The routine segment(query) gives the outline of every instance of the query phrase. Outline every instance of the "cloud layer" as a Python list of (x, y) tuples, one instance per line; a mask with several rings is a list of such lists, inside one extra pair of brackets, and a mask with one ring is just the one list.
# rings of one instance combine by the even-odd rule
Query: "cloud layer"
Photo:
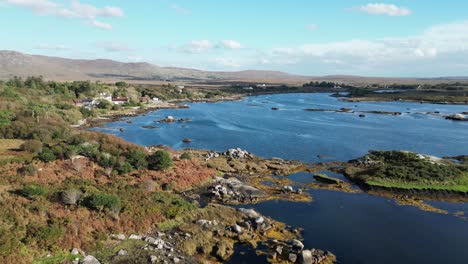
[(74, 19), (79, 19), (87, 21), (87, 24), (99, 28), (108, 30), (113, 28), (111, 24), (99, 21), (100, 18), (111, 17), (124, 17), (124, 11), (118, 7), (108, 6), (101, 8), (99, 8), (89, 4), (84, 4), (77, 0), (72, 0), (70, 6), (64, 6), (54, 1), (46, 0), (5, 0), (4, 3), (11, 5), (15, 5), (32, 11), (37, 14), (43, 16), (53, 16)]
[(406, 16), (411, 15), (412, 11), (409, 9), (404, 7), (400, 7), (393, 4), (377, 3), (371, 3), (364, 5), (357, 8), (357, 10), (363, 12), (374, 15), (378, 15), (397, 16)]

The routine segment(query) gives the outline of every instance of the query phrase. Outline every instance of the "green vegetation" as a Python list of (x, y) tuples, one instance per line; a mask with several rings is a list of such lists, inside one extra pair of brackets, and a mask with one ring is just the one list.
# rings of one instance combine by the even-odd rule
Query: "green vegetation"
[[(174, 227), (180, 224), (177, 218), (196, 207), (170, 191), (176, 183), (167, 181), (165, 172), (156, 173), (147, 169), (164, 170), (173, 166), (172, 156), (164, 151), (159, 151), (150, 156), (145, 149), (110, 135), (71, 128), (80, 120), (109, 112), (109, 103), (100, 104), (103, 109), (90, 109), (74, 104), (80, 99), (96, 97), (103, 93), (131, 98), (129, 104), (110, 108), (118, 110), (140, 105), (138, 98), (143, 95), (141, 87), (136, 88), (126, 83), (106, 84), (98, 82), (71, 82), (65, 83), (46, 81), (41, 77), (31, 77), (26, 79), (16, 78), (0, 83), (0, 176), (0, 259), (0, 263), (62, 263), (75, 258), (66, 252), (79, 245), (82, 250), (102, 249), (108, 235), (115, 232), (134, 233), (144, 233), (159, 227)], [(168, 98), (189, 96), (189, 92), (180, 92), (174, 88), (164, 92)], [(167, 192), (163, 192), (160, 186), (168, 186)], [(43, 257), (50, 253), (52, 257)]]
[(183, 152), (185, 153), (182, 153), (180, 157), (181, 159), (190, 160), (192, 159), (191, 154), (187, 152)]
[(56, 158), (55, 154), (54, 153), (51, 149), (47, 147), (43, 147), (41, 152), (39, 153), (38, 157), (41, 161), (48, 162), (54, 161)]
[(325, 174), (319, 173), (318, 174), (314, 174), (313, 178), (317, 180), (317, 181), (329, 184), (338, 184), (342, 183), (342, 181), (338, 179), (331, 177)]
[(354, 168), (348, 173), (352, 179), (364, 182), (368, 185), (373, 186), (391, 187), (405, 189), (421, 189), (450, 190), (464, 192), (468, 192), (468, 166), (454, 163), (447, 160), (431, 160), (431, 158), (410, 152), (394, 151), (370, 151), (370, 153), (361, 159), (372, 165), (369, 165), (359, 169)]
[(127, 162), (132, 166), (137, 169), (145, 168), (149, 166), (148, 165), (147, 156), (145, 152), (139, 149), (132, 149), (127, 155)]
[(398, 100), (437, 103), (461, 103), (468, 104), (468, 83), (463, 83), (457, 82), (455, 83), (424, 84), (402, 85), (404, 84), (383, 85), (375, 84), (364, 87), (353, 87), (348, 90), (350, 98), (355, 98), (372, 101), (394, 101)]
[(165, 151), (161, 150), (158, 150), (153, 154), (148, 157), (148, 159), (149, 169), (156, 170), (164, 170), (169, 168), (172, 166), (173, 162), (171, 155)]
[(103, 193), (96, 193), (98, 194), (93, 194), (86, 199), (86, 203), (90, 208), (102, 211), (105, 209), (118, 213), (121, 209), (121, 202), (120, 198), (114, 195), (107, 194)]

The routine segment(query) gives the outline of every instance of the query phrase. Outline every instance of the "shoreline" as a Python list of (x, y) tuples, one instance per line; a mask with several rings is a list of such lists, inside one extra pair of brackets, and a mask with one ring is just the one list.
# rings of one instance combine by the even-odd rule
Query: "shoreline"
[(125, 118), (142, 116), (148, 113), (157, 111), (161, 110), (172, 109), (186, 109), (191, 107), (185, 104), (190, 103), (214, 103), (221, 102), (236, 101), (244, 99), (247, 96), (240, 95), (238, 96), (233, 96), (226, 98), (219, 98), (198, 100), (174, 99), (169, 100), (165, 102), (167, 104), (164, 106), (150, 106), (146, 108), (132, 109), (126, 109), (125, 114), (121, 111), (117, 112), (113, 112), (107, 113), (103, 115), (86, 120), (86, 124), (74, 126), (80, 129), (88, 129), (96, 127), (102, 127), (102, 125), (106, 123), (120, 121)]
[[(169, 109), (182, 109), (191, 108), (187, 105), (182, 105), (180, 104), (197, 103), (212, 103), (236, 101), (251, 97), (266, 95), (294, 94), (301, 93), (321, 93), (330, 94), (333, 98), (333, 93), (331, 92), (319, 91), (321, 92), (313, 91), (309, 92), (305, 91), (295, 92), (297, 91), (283, 92), (261, 92), (253, 94), (234, 94), (227, 97), (207, 99), (171, 99), (166, 101), (167, 106), (152, 106), (142, 109), (128, 109), (128, 111), (124, 113), (120, 112), (111, 112), (94, 118), (88, 119), (84, 125), (76, 125), (75, 127), (83, 129), (87, 129), (101, 126), (106, 123), (120, 121), (125, 118), (141, 116), (154, 111)], [(354, 103), (367, 102), (402, 102), (426, 104), (445, 105), (453, 105), (457, 106), (462, 105), (468, 105), (468, 102), (441, 102), (423, 101), (407, 99), (393, 100), (390, 98), (377, 98), (355, 97), (356, 98), (348, 97), (338, 97), (339, 101)], [(319, 109), (317, 110), (329, 111), (333, 111), (335, 110)], [(312, 111), (308, 109), (303, 109)]]
[(370, 98), (364, 97), (340, 97), (340, 100), (346, 102), (356, 103), (363, 102), (402, 102), (415, 103), (426, 104), (447, 105), (468, 105), (468, 102), (456, 102), (436, 101), (419, 100), (413, 99), (406, 99), (402, 98), (397, 100), (392, 98), (384, 98), (368, 97)]

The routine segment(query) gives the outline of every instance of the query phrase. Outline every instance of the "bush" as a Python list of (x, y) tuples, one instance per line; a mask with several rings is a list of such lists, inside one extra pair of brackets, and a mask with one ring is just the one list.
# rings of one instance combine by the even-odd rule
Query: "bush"
[(37, 140), (30, 140), (28, 141), (27, 141), (20, 146), (21, 150), (23, 150), (32, 153), (37, 154), (41, 152), (43, 146), (41, 142)]
[(28, 165), (25, 165), (17, 171), (22, 175), (28, 176), (32, 176), (36, 175), (37, 171), (37, 169), (34, 165), (30, 164), (26, 164)]
[(120, 174), (126, 174), (132, 172), (134, 169), (130, 163), (128, 162), (122, 162), (117, 169), (117, 170), (119, 173)]
[(190, 153), (184, 152), (180, 157), (181, 159), (190, 160), (192, 159), (190, 158), (192, 158)]
[(61, 200), (63, 204), (68, 205), (74, 205), (78, 203), (82, 196), (82, 192), (80, 190), (74, 189), (70, 189), (63, 191), (61, 195)]
[(16, 252), (17, 252), (21, 245), (20, 237), (16, 233), (12, 232), (11, 228), (2, 226), (0, 226), (0, 256), (6, 257), (11, 255)]
[(46, 226), (38, 227), (34, 225), (29, 225), (27, 228), (27, 236), (26, 241), (30, 243), (33, 242), (37, 243), (39, 246), (45, 249), (51, 249), (65, 233), (64, 228), (57, 223), (53, 223)]
[(38, 196), (42, 196), (42, 195), (46, 194), (46, 189), (43, 187), (39, 185), (35, 184), (28, 184), (18, 191), (19, 194), (27, 198), (33, 199), (34, 198)]
[(121, 202), (119, 197), (114, 195), (101, 193), (97, 193), (99, 194), (94, 194), (87, 198), (87, 202), (86, 203), (91, 209), (95, 209), (101, 211), (105, 209), (107, 209), (117, 213), (121, 210)]
[(146, 168), (148, 166), (148, 162), (146, 159), (146, 154), (143, 150), (137, 149), (132, 149), (127, 155), (127, 162), (129, 163), (136, 169)]
[(97, 106), (97, 108), (101, 109), (105, 109), (109, 110), (112, 109), (113, 105), (112, 103), (107, 100), (100, 100), (100, 101)]
[(104, 153), (100, 154), (97, 161), (99, 165), (105, 168), (111, 168), (117, 163), (117, 159), (113, 156), (107, 153)]
[(170, 168), (173, 164), (172, 158), (170, 154), (168, 152), (161, 150), (157, 151), (148, 157), (148, 165), (149, 169), (154, 170), (164, 170)]
[(50, 148), (46, 147), (43, 147), (41, 152), (39, 154), (39, 159), (44, 162), (50, 162), (55, 160), (56, 158), (55, 154), (53, 152)]

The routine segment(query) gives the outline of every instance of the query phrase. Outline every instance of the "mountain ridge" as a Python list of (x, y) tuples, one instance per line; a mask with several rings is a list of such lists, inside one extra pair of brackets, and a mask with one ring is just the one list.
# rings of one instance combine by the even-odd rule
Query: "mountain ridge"
[(215, 71), (207, 71), (196, 69), (173, 67), (163, 67), (146, 62), (122, 62), (110, 59), (75, 59), (51, 56), (26, 54), (17, 51), (5, 50), (0, 50), (0, 79), (7, 79), (17, 76), (23, 77), (32, 76), (42, 76), (47, 79), (61, 81), (90, 80), (115, 81), (119, 80), (138, 81), (176, 81), (185, 82), (189, 81), (216, 82), (238, 81), (276, 83), (294, 83), (298, 84), (313, 81), (320, 81), (341, 82), (355, 84), (384, 83), (432, 82), (451, 81), (468, 81), (468, 76), (432, 77), (434, 78), (372, 77), (349, 75), (305, 76), (291, 74), (279, 71), (267, 70)]

